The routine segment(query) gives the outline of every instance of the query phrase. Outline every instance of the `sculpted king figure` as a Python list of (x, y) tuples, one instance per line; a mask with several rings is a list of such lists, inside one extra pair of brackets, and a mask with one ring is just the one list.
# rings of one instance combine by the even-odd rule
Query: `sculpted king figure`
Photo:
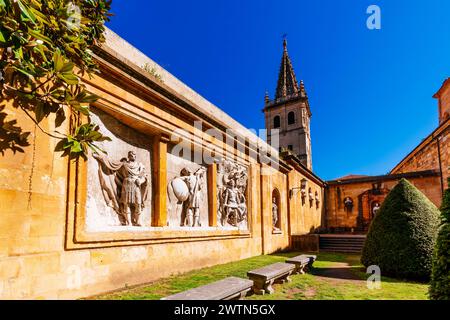
[(141, 211), (145, 206), (145, 201), (147, 197), (148, 189), (149, 184), (144, 165), (136, 161), (136, 153), (133, 151), (128, 151), (128, 159), (124, 158), (118, 162), (111, 161), (105, 156), (94, 152), (93, 156), (99, 163), (99, 177), (104, 197), (108, 205), (113, 208), (117, 212), (121, 225), (129, 225), (128, 210), (131, 212), (131, 222), (133, 226), (141, 226), (139, 219)]

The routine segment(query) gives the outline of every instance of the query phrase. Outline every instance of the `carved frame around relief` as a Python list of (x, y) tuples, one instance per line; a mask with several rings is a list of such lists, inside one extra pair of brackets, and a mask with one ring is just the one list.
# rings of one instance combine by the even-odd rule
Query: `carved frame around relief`
[(249, 203), (250, 199), (248, 189), (250, 171), (248, 167), (229, 160), (222, 160), (217, 165), (217, 200), (218, 204), (217, 213), (217, 221), (219, 226), (224, 227), (232, 227), (245, 229), (249, 229)]
[[(250, 227), (246, 230), (224, 230), (220, 229), (210, 230), (194, 230), (187, 233), (182, 230), (171, 230), (164, 227), (152, 227), (152, 231), (144, 228), (136, 227), (132, 230), (116, 232), (103, 231), (94, 233), (86, 231), (86, 224), (87, 186), (89, 174), (87, 164), (82, 160), (77, 161), (68, 161), (67, 198), (65, 250), (122, 246), (178, 242), (193, 241), (198, 241), (214, 239), (223, 239), (246, 238), (251, 237)], [(153, 173), (151, 179), (153, 186), (154, 175)], [(156, 162), (152, 159), (152, 165)], [(151, 192), (153, 197), (155, 196), (154, 192)], [(152, 209), (154, 209), (154, 203), (152, 203)], [(153, 170), (148, 172), (154, 173)], [(104, 106), (101, 106), (102, 111)]]

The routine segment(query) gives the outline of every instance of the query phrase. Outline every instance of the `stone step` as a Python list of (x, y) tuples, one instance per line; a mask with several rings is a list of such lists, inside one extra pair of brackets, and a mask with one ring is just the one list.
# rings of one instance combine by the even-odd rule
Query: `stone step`
[(350, 243), (334, 242), (320, 242), (320, 245), (323, 246), (331, 245), (346, 246), (359, 246), (361, 247), (365, 244), (363, 243)]
[(355, 253), (360, 254), (361, 252), (361, 250), (354, 250), (346, 248), (327, 248), (325, 249), (320, 249), (321, 252), (328, 252), (345, 253)]
[(331, 235), (326, 236), (320, 236), (319, 241), (319, 247), (320, 251), (336, 252), (361, 253), (364, 245), (365, 237), (345, 236)]

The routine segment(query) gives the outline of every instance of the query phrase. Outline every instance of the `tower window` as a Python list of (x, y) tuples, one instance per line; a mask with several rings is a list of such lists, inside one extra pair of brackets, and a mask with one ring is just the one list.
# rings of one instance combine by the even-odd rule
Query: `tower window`
[(273, 120), (273, 127), (275, 128), (279, 128), (280, 126), (281, 121), (280, 120), (280, 116), (275, 116)]
[(294, 124), (295, 124), (295, 113), (292, 111), (288, 113), (288, 123), (289, 125)]

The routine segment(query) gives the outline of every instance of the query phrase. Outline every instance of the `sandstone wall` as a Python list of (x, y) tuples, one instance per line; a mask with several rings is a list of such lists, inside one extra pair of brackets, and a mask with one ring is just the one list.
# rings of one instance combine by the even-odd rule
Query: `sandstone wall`
[(448, 188), (448, 184), (447, 180), (450, 175), (450, 159), (449, 155), (450, 151), (450, 119), (440, 125), (432, 134), (422, 141), (420, 145), (414, 150), (391, 171), (392, 174), (421, 171), (426, 170), (435, 170), (442, 171), (442, 175), (443, 189)]
[[(206, 133), (201, 134), (204, 141), (194, 143), (202, 150), (222, 150), (224, 156), (231, 157), (248, 168), (249, 175), (247, 196), (248, 228), (219, 228), (217, 220), (216, 169), (214, 165), (208, 166), (208, 224), (200, 228), (186, 229), (167, 226), (167, 152), (171, 133), (180, 128), (192, 134), (194, 120), (201, 116), (180, 107), (179, 103), (154, 92), (141, 82), (132, 82), (131, 78), (102, 61), (102, 76), (86, 81), (87, 87), (101, 97), (94, 107), (100, 109), (125, 125), (149, 137), (148, 149), (152, 151), (151, 173), (153, 190), (151, 222), (141, 229), (130, 227), (110, 231), (86, 229), (87, 185), (93, 181), (90, 170), (87, 161), (71, 162), (54, 151), (56, 140), (42, 133), (24, 114), (8, 105), (5, 112), (18, 119), (23, 129), (31, 132), (30, 146), (25, 148), (25, 153), (4, 152), (0, 157), (0, 299), (68, 299), (88, 296), (136, 284), (148, 282), (175, 274), (289, 248), (291, 232), (307, 232), (320, 224), (321, 203), (318, 208), (299, 207), (289, 201), (289, 187), (297, 184), (302, 174), (286, 164), (269, 175), (262, 173), (262, 165), (255, 159), (246, 155), (236, 146), (230, 149)], [(279, 233), (273, 233), (271, 217), (272, 212), (270, 196), (275, 187), (279, 190), (281, 197), (280, 213), (281, 229)], [(42, 121), (42, 128), (53, 133), (52, 119)], [(323, 196), (323, 190), (316, 181), (308, 184)], [(205, 129), (215, 127), (209, 120), (204, 120)], [(67, 132), (68, 126), (66, 122), (58, 131)]]
[[(361, 197), (361, 202), (359, 199), (360, 195), (372, 191), (374, 183), (380, 183), (381, 193), (379, 196), (375, 191), (372, 198), (381, 204), (388, 193), (398, 182), (401, 177), (395, 178), (386, 175), (384, 178), (374, 179), (371, 181), (349, 181), (333, 182), (329, 183), (326, 192), (327, 197), (326, 204), (326, 227), (329, 229), (340, 229), (347, 232), (353, 228), (355, 232), (358, 227), (358, 215), (362, 213), (369, 224), (370, 222), (370, 204), (367, 197)], [(442, 198), (439, 173), (434, 174), (421, 177), (408, 177), (407, 179), (426, 195), (436, 206), (440, 206)], [(344, 198), (350, 197), (353, 201), (353, 208), (349, 211), (344, 204)]]

